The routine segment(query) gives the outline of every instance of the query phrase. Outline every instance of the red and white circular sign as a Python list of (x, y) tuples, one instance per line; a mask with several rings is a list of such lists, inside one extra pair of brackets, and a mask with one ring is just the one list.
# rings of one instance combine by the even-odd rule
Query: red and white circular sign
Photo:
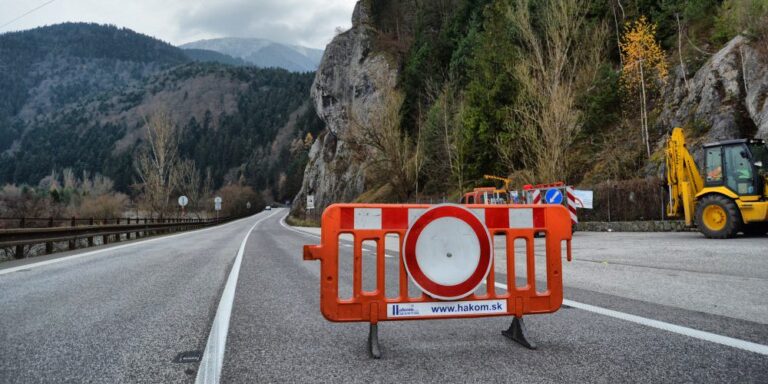
[(491, 268), (493, 252), (491, 238), (486, 226), (470, 210), (457, 205), (447, 204), (436, 206), (428, 210), (411, 225), (406, 234), (403, 245), (403, 261), (410, 278), (422, 291), (435, 298), (443, 300), (457, 300), (472, 294), (486, 278)]

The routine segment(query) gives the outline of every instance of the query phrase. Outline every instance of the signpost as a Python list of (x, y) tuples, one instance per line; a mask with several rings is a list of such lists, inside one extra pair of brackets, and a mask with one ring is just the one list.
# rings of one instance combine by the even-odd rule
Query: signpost
[(309, 217), (311, 213), (311, 210), (315, 209), (315, 202), (314, 195), (310, 194), (307, 195), (306, 210), (306, 215)]
[(221, 197), (217, 196), (214, 200), (215, 205), (216, 217), (217, 221), (219, 217), (219, 212), (222, 208), (222, 201), (223, 201)]
[(315, 209), (315, 202), (314, 195), (307, 195), (307, 210), (310, 210)]
[(189, 201), (188, 197), (187, 197), (183, 195), (178, 198), (178, 204), (180, 205), (182, 213), (182, 218), (184, 215), (184, 210), (187, 205), (188, 205)]

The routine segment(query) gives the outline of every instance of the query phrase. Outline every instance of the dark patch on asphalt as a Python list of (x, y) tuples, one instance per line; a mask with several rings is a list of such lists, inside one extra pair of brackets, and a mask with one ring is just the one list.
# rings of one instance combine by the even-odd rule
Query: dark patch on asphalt
[(196, 350), (198, 351), (187, 351), (179, 353), (173, 360), (174, 363), (197, 363), (201, 361), (202, 357), (202, 351)]

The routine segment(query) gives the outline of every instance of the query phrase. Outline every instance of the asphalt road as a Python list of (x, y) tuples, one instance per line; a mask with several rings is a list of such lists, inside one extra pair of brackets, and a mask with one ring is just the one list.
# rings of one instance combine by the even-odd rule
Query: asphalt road
[[(30, 265), (16, 272), (4, 273), (0, 268), (0, 383), (116, 383), (123, 382), (146, 383), (164, 383), (193, 381), (196, 373), (196, 364), (177, 363), (173, 360), (182, 352), (203, 350), (222, 289), (242, 239), (254, 223), (270, 213), (262, 213), (253, 217), (209, 229), (141, 242), (128, 246), (107, 247), (99, 253), (41, 266)], [(59, 259), (77, 253), (58, 255)], [(1, 268), (20, 267), (4, 264)], [(78, 253), (90, 253), (92, 248)]]
[[(555, 314), (525, 317), (529, 335), (540, 348), (531, 352), (501, 336), (509, 318), (384, 322), (379, 325), (383, 359), (371, 360), (366, 353), (367, 324), (330, 324), (319, 312), (319, 262), (302, 261), (302, 246), (319, 242), (316, 237), (280, 226), (285, 210), (276, 210), (220, 227), (63, 261), (0, 275), (0, 382), (194, 382), (198, 364), (173, 362), (179, 352), (203, 350), (229, 272), (245, 233), (259, 220), (244, 249), (232, 308), (221, 382), (251, 383), (274, 382), (603, 382), (768, 382), (768, 356), (575, 308), (565, 307)], [(768, 346), (766, 252), (768, 240), (699, 245), (695, 251), (681, 244), (706, 244), (692, 239), (676, 241), (674, 234), (646, 234), (641, 237), (607, 237), (596, 234), (577, 234), (574, 241), (575, 262), (563, 268), (566, 299)], [(730, 291), (711, 297), (706, 280), (716, 287), (738, 282), (735, 298)], [(352, 280), (349, 271), (341, 271), (340, 283), (348, 290)], [(387, 271), (393, 273), (399, 260), (395, 257), (386, 260)], [(718, 305), (749, 307), (739, 311), (717, 309)]]

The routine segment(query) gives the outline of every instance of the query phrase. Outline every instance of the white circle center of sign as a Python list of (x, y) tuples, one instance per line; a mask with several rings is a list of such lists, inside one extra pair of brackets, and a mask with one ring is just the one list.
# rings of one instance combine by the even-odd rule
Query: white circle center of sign
[(415, 250), (416, 260), (420, 268), (429, 280), (444, 286), (450, 286), (459, 284), (467, 280), (477, 269), (480, 259), (480, 243), (474, 230), (465, 222), (459, 219), (451, 217), (445, 217), (436, 219), (425, 226), (417, 240)]

